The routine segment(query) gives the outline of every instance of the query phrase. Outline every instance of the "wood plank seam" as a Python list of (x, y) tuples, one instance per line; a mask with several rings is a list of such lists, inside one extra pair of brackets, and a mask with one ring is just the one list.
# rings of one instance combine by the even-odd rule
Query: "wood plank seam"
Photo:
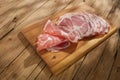
[(109, 13), (108, 12), (107, 20), (111, 15), (112, 14), (113, 14), (117, 8), (118, 7), (119, 9), (119, 5), (120, 1), (118, 0), (116, 0), (113, 5)]
[(40, 64), (42, 61), (41, 59), (40, 61), (34, 69), (28, 76), (26, 79), (27, 80), (28, 80), (28, 79), (34, 71)]
[[(108, 80), (110, 79), (112, 72), (114, 66), (117, 58), (117, 56), (119, 52), (119, 44), (118, 45), (117, 43), (117, 47), (115, 52), (114, 59), (110, 72), (107, 79)], [(118, 37), (118, 44), (120, 42), (120, 40), (119, 31), (117, 33), (119, 34), (117, 35), (119, 38)]]
[(30, 14), (22, 21), (17, 25), (20, 25), (21, 24), (26, 20), (34, 13), (38, 10), (43, 6), (46, 4), (48, 4), (46, 3), (50, 0), (48, 0), (44, 2), (40, 7), (36, 9)]
[(42, 69), (37, 75), (34, 80), (36, 80), (37, 79), (39, 75), (42, 71), (47, 65), (45, 63), (45, 65)]
[(6, 33), (0, 37), (0, 41), (1, 40), (4, 38), (15, 29), (13, 28), (11, 29)]
[[(78, 69), (78, 71), (81, 67), (81, 66), (86, 58), (86, 56), (89, 54), (86, 54), (83, 59)], [(73, 77), (73, 79), (74, 80), (74, 79), (76, 76), (77, 73), (78, 75), (78, 72), (76, 72)]]
[[(0, 14), (0, 16), (2, 16), (7, 13), (11, 11), (14, 6), (15, 8), (15, 6), (20, 4), (20, 2), (23, 2), (19, 0), (16, 4), (17, 5), (12, 5), (12, 7), (11, 7), (6, 11), (4, 13)], [(0, 7), (1, 7), (1, 6), (0, 5)]]
[[(2, 34), (1, 32), (0, 39), (1, 40), (14, 30), (14, 29), (16, 26), (16, 22), (14, 22), (14, 18), (13, 20), (9, 22), (5, 25), (2, 27), (7, 27), (5, 28), (11, 27), (9, 30)], [(2, 29), (1, 27), (0, 30)], [(10, 26), (11, 24), (12, 26)], [(14, 25), (12, 25), (12, 24), (13, 24)]]

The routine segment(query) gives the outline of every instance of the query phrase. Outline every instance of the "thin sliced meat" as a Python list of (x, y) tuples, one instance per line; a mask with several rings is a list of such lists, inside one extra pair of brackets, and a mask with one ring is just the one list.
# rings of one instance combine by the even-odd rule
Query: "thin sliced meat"
[(65, 40), (65, 39), (57, 37), (52, 35), (46, 34), (42, 34), (38, 36), (37, 47), (38, 52), (39, 51), (43, 49), (44, 49), (55, 46), (64, 42)]
[[(63, 36), (68, 36), (67, 31), (66, 32), (67, 28), (66, 29), (65, 31), (65, 27), (67, 26), (59, 26), (55, 24), (52, 22), (50, 21), (52, 20), (48, 20), (46, 23), (46, 24), (43, 29), (43, 31), (45, 34), (49, 34), (63, 38), (66, 38)], [(64, 28), (64, 29), (63, 30), (63, 28)]]
[(69, 47), (70, 46), (70, 42), (68, 41), (66, 41), (62, 43), (52, 47), (47, 48), (47, 50), (53, 52), (57, 52), (64, 49)]
[(110, 26), (104, 19), (99, 16), (96, 15), (92, 13), (84, 12), (80, 12), (82, 13), (68, 13), (64, 15), (60, 16), (60, 18), (55, 22), (57, 23), (54, 23), (50, 20), (47, 21), (44, 27), (43, 32), (45, 34), (41, 34), (38, 38), (37, 45), (38, 47), (37, 48), (39, 51), (43, 49), (46, 49), (50, 51), (56, 52), (62, 49), (67, 48), (70, 44), (70, 42), (75, 43), (79, 42), (78, 41), (87, 37), (91, 37), (96, 36), (101, 34), (105, 34), (109, 31), (110, 27)]

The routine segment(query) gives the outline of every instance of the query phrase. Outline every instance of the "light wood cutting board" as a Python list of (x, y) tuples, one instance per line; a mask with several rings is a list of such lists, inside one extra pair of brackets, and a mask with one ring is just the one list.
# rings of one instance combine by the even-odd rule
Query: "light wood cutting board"
[[(38, 53), (43, 60), (44, 61), (45, 61), (48, 66), (52, 72), (52, 73), (56, 75), (57, 74), (58, 74), (67, 68), (78, 60), (82, 57), (87, 53), (97, 46), (104, 41), (114, 33), (116, 32), (117, 28), (113, 26), (111, 26), (109, 33), (108, 33), (103, 36), (98, 36), (93, 38), (87, 39), (82, 40), (77, 43), (79, 44), (73, 44), (69, 47), (66, 49), (56, 53), (45, 51), (47, 50), (44, 50), (40, 52), (38, 52)], [(29, 25), (28, 25), (21, 31), (25, 38), (29, 41), (31, 45), (35, 47), (35, 43), (37, 39), (37, 36), (42, 33), (42, 28), (43, 30), (44, 25), (48, 19), (51, 19), (53, 22), (57, 20), (59, 17), (60, 16), (66, 13), (70, 12), (74, 12), (85, 11), (92, 12), (96, 13), (94, 9), (90, 7), (83, 3), (78, 6), (67, 9), (65, 9), (60, 12), (58, 12), (39, 21), (37, 21)]]

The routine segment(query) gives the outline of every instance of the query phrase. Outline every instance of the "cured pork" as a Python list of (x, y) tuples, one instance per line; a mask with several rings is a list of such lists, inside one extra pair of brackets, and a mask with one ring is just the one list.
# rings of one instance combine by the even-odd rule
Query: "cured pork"
[[(80, 13), (67, 13), (59, 17), (59, 19), (54, 23), (50, 20), (47, 21), (43, 29), (43, 34), (40, 34), (40, 36), (38, 38), (37, 44), (38, 48), (37, 46), (38, 51), (43, 50), (41, 49), (46, 49), (50, 51), (56, 52), (62, 49), (66, 48), (70, 46), (70, 42), (75, 43), (79, 42), (78, 41), (87, 37), (91, 37), (103, 34), (105, 34), (109, 31), (110, 27), (110, 25), (101, 17), (96, 15), (96, 14), (86, 12), (82, 12)], [(59, 46), (57, 45), (62, 45), (61, 44), (64, 46)], [(67, 43), (68, 44), (64, 45), (63, 44)]]

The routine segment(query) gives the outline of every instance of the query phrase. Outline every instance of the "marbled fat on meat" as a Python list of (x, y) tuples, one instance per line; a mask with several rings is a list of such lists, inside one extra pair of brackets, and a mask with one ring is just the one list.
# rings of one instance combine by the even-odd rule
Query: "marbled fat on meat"
[[(75, 43), (76, 43), (80, 40), (87, 37), (96, 36), (101, 34), (105, 34), (109, 31), (110, 27), (110, 26), (104, 19), (99, 16), (95, 15), (96, 14), (85, 12), (81, 12), (83, 13), (68, 13), (61, 16), (59, 18), (56, 22), (57, 23), (54, 23), (50, 20), (47, 21), (44, 27), (43, 32), (45, 32), (38, 37), (37, 46), (38, 46), (37, 48), (39, 51), (43, 49), (48, 49), (48, 50), (56, 52), (62, 49), (66, 48), (70, 46), (70, 42)], [(64, 42), (69, 43), (69, 44), (63, 46), (59, 46), (58, 48), (58, 45), (62, 44), (66, 43)], [(43, 39), (45, 40), (42, 40)]]

